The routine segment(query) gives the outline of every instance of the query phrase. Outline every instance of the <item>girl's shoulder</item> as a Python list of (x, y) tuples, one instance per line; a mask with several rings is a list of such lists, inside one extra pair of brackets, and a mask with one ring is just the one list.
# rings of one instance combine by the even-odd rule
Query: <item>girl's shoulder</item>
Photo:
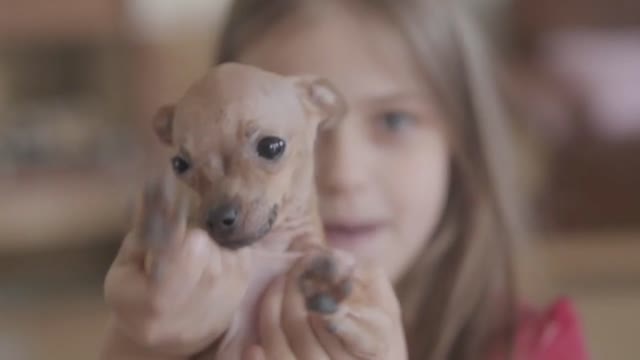
[(539, 310), (525, 307), (521, 310), (516, 338), (516, 345), (517, 359), (536, 360), (589, 360), (580, 319), (574, 304), (568, 298), (560, 298), (545, 309)]

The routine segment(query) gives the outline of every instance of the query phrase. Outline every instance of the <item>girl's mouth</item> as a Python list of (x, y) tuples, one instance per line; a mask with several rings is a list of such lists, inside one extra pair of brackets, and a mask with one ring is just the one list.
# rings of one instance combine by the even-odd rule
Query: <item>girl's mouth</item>
[(371, 222), (349, 223), (346, 222), (342, 223), (327, 223), (324, 227), (327, 240), (330, 245), (339, 248), (350, 249), (364, 245), (374, 240), (377, 234), (379, 234), (384, 228), (384, 224), (381, 222)]

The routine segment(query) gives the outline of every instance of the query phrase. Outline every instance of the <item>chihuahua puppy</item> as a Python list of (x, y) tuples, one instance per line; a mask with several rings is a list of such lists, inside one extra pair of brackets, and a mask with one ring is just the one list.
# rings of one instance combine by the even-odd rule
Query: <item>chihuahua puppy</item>
[[(308, 311), (323, 314), (332, 314), (352, 294), (351, 263), (324, 247), (322, 226), (316, 207), (314, 156), (317, 132), (333, 127), (345, 115), (346, 105), (342, 98), (328, 81), (315, 77), (284, 77), (249, 66), (229, 63), (214, 68), (187, 90), (186, 94), (176, 104), (161, 108), (153, 120), (153, 128), (159, 139), (174, 151), (169, 162), (174, 176), (148, 186), (141, 211), (138, 237), (147, 250), (144, 267), (150, 276), (162, 276), (162, 265), (155, 255), (165, 246), (159, 240), (174, 232), (188, 214), (192, 223), (206, 231), (212, 240), (228, 252), (249, 248), (251, 253), (248, 289), (234, 314), (227, 330), (201, 357), (208, 359), (240, 359), (244, 349), (256, 341), (256, 306), (267, 285), (278, 275), (283, 274), (306, 252), (313, 251), (314, 255), (299, 279), (299, 288), (305, 298)], [(189, 212), (176, 187), (175, 178), (197, 199)]]

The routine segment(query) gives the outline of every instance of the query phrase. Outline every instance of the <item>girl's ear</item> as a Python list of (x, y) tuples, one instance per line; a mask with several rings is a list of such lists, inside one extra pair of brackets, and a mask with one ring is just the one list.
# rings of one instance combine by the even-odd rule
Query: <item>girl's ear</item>
[(171, 105), (165, 105), (158, 110), (153, 118), (152, 122), (152, 126), (155, 133), (162, 143), (171, 146), (173, 143), (172, 135), (173, 129), (173, 123), (175, 110), (175, 106)]
[(294, 78), (295, 85), (298, 86), (304, 99), (303, 100), (311, 105), (319, 114), (319, 124), (320, 129), (326, 129), (335, 126), (345, 115), (347, 111), (347, 105), (341, 93), (336, 89), (334, 85), (327, 80), (321, 77), (310, 75)]

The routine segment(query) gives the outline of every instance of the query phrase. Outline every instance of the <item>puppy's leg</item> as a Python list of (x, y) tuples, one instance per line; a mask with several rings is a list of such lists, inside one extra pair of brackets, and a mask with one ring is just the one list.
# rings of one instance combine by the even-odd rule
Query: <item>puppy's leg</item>
[(172, 174), (167, 173), (162, 176), (155, 177), (148, 181), (144, 189), (137, 218), (137, 223), (135, 227), (138, 239), (142, 248), (145, 249), (144, 268), (146, 274), (155, 280), (162, 274), (161, 257), (185, 237), (188, 207), (188, 199), (178, 193), (177, 181)]

